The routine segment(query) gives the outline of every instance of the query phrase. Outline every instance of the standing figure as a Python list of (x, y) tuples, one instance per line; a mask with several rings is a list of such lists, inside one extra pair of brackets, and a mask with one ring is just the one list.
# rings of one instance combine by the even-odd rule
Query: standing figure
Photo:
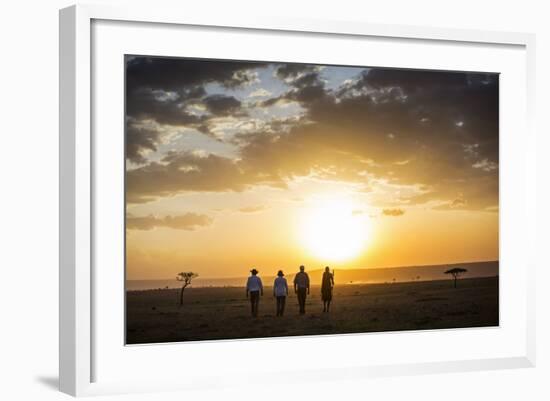
[(253, 317), (257, 317), (260, 295), (263, 296), (263, 287), (261, 279), (257, 276), (258, 272), (254, 267), (250, 272), (251, 274), (247, 281), (246, 288), (246, 297), (250, 299), (251, 305), (251, 313)]
[(302, 264), (300, 270), (296, 275), (294, 279), (294, 290), (297, 295), (298, 300), (299, 304), (299, 308), (300, 314), (305, 314), (305, 308), (306, 298), (310, 291), (310, 283), (308, 274), (304, 272), (305, 268)]
[(331, 302), (332, 298), (332, 292), (334, 285), (334, 275), (330, 271), (328, 266), (326, 266), (322, 278), (321, 290), (321, 294), (323, 302), (323, 312), (329, 312)]
[(276, 316), (283, 316), (285, 307), (286, 297), (288, 294), (288, 288), (287, 281), (283, 273), (280, 269), (277, 274), (277, 278), (275, 278), (273, 288), (273, 294), (276, 299)]

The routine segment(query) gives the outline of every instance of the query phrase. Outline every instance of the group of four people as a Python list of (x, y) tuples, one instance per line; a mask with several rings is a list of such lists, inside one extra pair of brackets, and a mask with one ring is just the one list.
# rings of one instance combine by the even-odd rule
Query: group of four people
[[(252, 316), (257, 318), (260, 296), (263, 296), (263, 284), (258, 274), (259, 272), (255, 268), (250, 271), (251, 275), (247, 280), (246, 289), (246, 296), (250, 299)], [(300, 314), (305, 314), (306, 296), (310, 294), (310, 282), (308, 274), (305, 271), (303, 264), (294, 279), (294, 291), (297, 295)], [(286, 299), (288, 295), (288, 286), (287, 281), (282, 270), (279, 270), (273, 284), (273, 295), (276, 299), (276, 316), (283, 316), (285, 307)], [(321, 286), (321, 295), (323, 302), (323, 312), (329, 312), (330, 306), (332, 299), (332, 292), (334, 285), (334, 275), (330, 271), (328, 265), (323, 274)]]

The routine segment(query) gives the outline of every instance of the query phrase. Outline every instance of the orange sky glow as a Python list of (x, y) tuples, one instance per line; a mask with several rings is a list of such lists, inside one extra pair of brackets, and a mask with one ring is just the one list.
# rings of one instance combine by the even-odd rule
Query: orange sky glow
[(395, 70), (375, 68), (157, 58), (127, 56), (126, 175), (126, 270), (128, 279), (170, 279), (181, 271), (197, 271), (202, 278), (245, 277), (253, 266), (268, 276), (280, 269), (293, 273), (301, 263), (311, 270), (329, 266), (339, 269), (423, 265), (492, 260), (499, 258), (498, 167), (498, 75), (490, 74)]

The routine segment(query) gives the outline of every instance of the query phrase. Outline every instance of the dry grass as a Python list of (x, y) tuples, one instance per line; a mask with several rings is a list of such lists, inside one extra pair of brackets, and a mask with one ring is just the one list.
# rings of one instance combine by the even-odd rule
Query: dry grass
[(494, 326), (498, 326), (498, 277), (459, 280), (458, 288), (454, 290), (452, 280), (386, 284), (344, 285), (336, 286), (330, 314), (323, 314), (319, 287), (313, 287), (307, 302), (305, 315), (299, 316), (296, 296), (291, 293), (288, 299), (284, 317), (275, 317), (275, 301), (270, 288), (266, 288), (265, 296), (261, 298), (259, 317), (255, 319), (250, 316), (248, 303), (245, 297), (244, 288), (186, 288), (184, 295), (184, 307), (178, 307), (178, 290), (170, 289), (161, 290), (129, 291), (127, 295), (127, 344), (134, 344), (204, 340), (349, 333)]

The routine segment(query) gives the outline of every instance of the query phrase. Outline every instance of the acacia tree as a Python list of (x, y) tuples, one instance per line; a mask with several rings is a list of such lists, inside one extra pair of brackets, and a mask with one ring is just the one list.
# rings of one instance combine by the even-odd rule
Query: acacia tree
[(460, 275), (467, 272), (467, 269), (461, 268), (455, 268), (445, 271), (445, 274), (449, 274), (453, 276), (454, 280), (454, 288), (458, 287), (457, 286), (457, 280)]
[(182, 282), (182, 288), (181, 288), (179, 300), (180, 300), (180, 308), (183, 304), (183, 294), (186, 287), (191, 284), (192, 280), (200, 275), (197, 274), (199, 273), (189, 272), (181, 272), (175, 277), (178, 281)]

